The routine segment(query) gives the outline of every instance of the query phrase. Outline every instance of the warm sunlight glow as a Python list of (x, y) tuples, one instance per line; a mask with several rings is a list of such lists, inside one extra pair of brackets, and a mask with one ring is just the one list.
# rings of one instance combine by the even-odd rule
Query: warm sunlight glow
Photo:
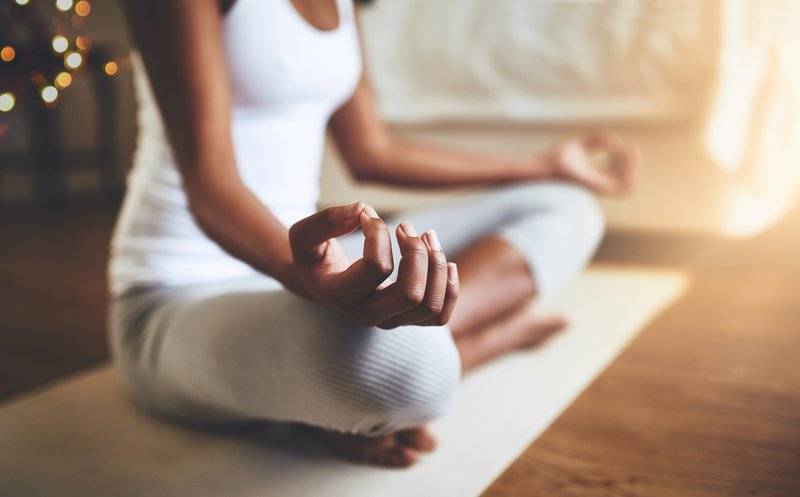
[(754, 235), (764, 230), (775, 221), (778, 215), (769, 203), (746, 191), (737, 191), (730, 194), (729, 201), (724, 223), (726, 233), (736, 237), (746, 237)]

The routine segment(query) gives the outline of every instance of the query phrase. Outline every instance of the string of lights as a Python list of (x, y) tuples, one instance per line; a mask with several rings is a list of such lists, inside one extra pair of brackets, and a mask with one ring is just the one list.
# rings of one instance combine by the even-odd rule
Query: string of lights
[[(38, 34), (49, 38), (49, 46), (44, 48), (37, 46), (47, 42), (47, 39), (16, 41), (11, 37), (0, 35), (0, 69), (15, 69), (14, 74), (27, 73), (28, 79), (41, 104), (50, 107), (57, 105), (62, 91), (66, 89), (72, 84), (75, 77), (88, 70), (87, 66), (91, 59), (93, 68), (100, 68), (106, 77), (114, 77), (128, 60), (102, 59), (92, 58), (92, 41), (83, 29), (86, 19), (92, 13), (92, 3), (88, 0), (48, 0), (51, 9), (55, 6), (55, 13), (44, 23), (46, 35)], [(36, 0), (5, 0), (11, 3), (6, 13), (19, 24), (35, 24), (36, 17), (27, 10), (35, 7)], [(20, 90), (0, 77), (0, 83), (5, 83), (0, 88), (0, 112), (10, 112), (15, 108)], [(10, 71), (0, 71), (1, 76)], [(1, 31), (13, 31), (8, 28)]]

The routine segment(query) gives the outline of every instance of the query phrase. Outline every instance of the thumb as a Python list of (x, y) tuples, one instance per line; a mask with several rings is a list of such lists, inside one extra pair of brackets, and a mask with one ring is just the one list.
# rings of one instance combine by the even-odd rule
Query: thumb
[(330, 207), (309, 216), (295, 223), (289, 230), (289, 240), (295, 260), (308, 263), (320, 260), (324, 254), (325, 244), (329, 239), (347, 234), (355, 230), (360, 224), (360, 214), (366, 205), (361, 202), (357, 202), (349, 205)]

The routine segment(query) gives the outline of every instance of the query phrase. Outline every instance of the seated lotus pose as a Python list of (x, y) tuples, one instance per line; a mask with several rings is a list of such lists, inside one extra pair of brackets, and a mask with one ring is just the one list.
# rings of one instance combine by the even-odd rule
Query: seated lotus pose
[[(139, 103), (139, 144), (111, 249), (111, 341), (115, 361), (132, 395), (155, 413), (203, 423), (270, 421), (303, 424), (348, 458), (379, 465), (408, 466), (436, 444), (426, 424), (444, 412), (464, 373), (505, 353), (534, 346), (566, 324), (562, 318), (532, 314), (526, 307), (534, 299), (558, 288), (584, 268), (603, 234), (603, 219), (591, 191), (618, 194), (630, 188), (638, 162), (636, 151), (615, 135), (603, 133), (572, 139), (521, 159), (461, 152), (397, 139), (380, 119), (361, 57), (352, 0), (128, 0), (125, 7), (139, 55), (135, 60), (135, 82)], [(316, 210), (321, 157), (327, 129), (356, 180), (419, 187), (488, 186), (480, 192), (445, 204), (383, 220), (372, 206), (359, 202)], [(610, 157), (608, 168), (596, 168), (590, 159), (596, 151)]]

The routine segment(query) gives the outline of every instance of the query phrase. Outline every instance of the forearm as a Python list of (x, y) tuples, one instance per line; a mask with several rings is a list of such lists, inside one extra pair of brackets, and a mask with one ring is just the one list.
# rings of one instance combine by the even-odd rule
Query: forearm
[(288, 288), (295, 289), (294, 275), (290, 271), (292, 260), (287, 229), (238, 178), (225, 181), (197, 179), (185, 181), (191, 211), (201, 229), (227, 252), (262, 273), (274, 277)]
[(421, 187), (466, 186), (505, 183), (518, 181), (544, 179), (552, 176), (551, 167), (546, 154), (524, 158), (452, 150), (445, 147), (403, 140), (390, 131), (379, 115), (373, 92), (367, 78), (364, 74), (354, 94), (333, 116), (330, 123), (332, 135), (350, 171), (357, 180)]
[(404, 140), (391, 136), (376, 155), (353, 169), (357, 179), (406, 186), (419, 187), (470, 186), (513, 182), (542, 180), (552, 176), (546, 154), (524, 158), (494, 154), (460, 151), (438, 146)]

